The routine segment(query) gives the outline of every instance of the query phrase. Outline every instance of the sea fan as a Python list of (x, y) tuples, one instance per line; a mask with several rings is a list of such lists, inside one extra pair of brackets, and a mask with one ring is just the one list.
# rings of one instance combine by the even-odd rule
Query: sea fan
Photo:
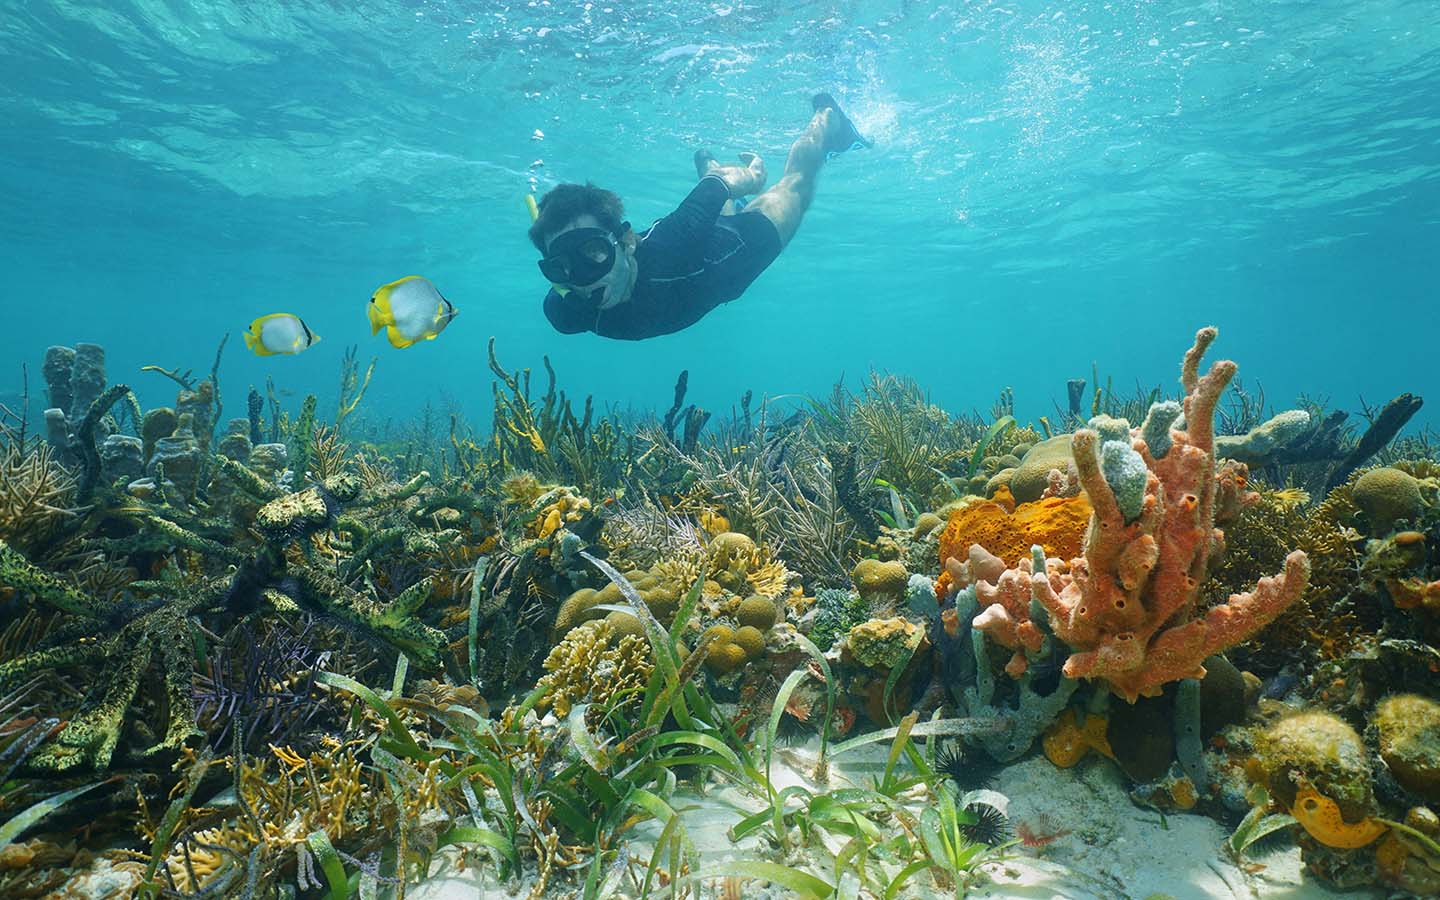
[(13, 443), (0, 450), (0, 538), (29, 556), (41, 548), (65, 525), (81, 513), (76, 506), (76, 479), (62, 464), (48, 444), (38, 443), (27, 449)]

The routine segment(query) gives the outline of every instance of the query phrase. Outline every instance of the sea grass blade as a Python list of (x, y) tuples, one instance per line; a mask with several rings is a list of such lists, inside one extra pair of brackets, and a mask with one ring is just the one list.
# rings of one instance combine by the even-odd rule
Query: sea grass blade
[(325, 831), (317, 830), (307, 836), (307, 844), (318, 860), (328, 882), (330, 893), (330, 900), (347, 900), (349, 893), (349, 887), (343, 864)]

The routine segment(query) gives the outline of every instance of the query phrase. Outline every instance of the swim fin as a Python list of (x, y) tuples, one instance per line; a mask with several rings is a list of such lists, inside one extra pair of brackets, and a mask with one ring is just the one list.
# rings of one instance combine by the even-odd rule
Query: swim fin
[(813, 95), (812, 104), (815, 111), (829, 108), (840, 119), (842, 126), (832, 140), (828, 141), (826, 147), (827, 159), (851, 150), (872, 147), (871, 142), (862, 136), (831, 94), (824, 92)]
[(711, 164), (716, 162), (716, 157), (707, 149), (703, 148), (695, 151), (693, 158), (696, 171), (697, 178), (704, 178), (709, 172)]

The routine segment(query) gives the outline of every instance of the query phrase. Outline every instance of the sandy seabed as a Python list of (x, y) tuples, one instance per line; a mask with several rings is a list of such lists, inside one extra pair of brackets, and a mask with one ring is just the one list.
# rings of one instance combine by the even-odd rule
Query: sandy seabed
[[(1012, 821), (1033, 821), (1042, 815), (1070, 832), (1046, 847), (1040, 856), (1016, 847), (1002, 860), (988, 865), (966, 897), (1029, 900), (1145, 900), (1155, 895), (1182, 900), (1323, 900), (1342, 897), (1353, 900), (1385, 897), (1381, 891), (1335, 891), (1304, 875), (1298, 848), (1291, 845), (1263, 856), (1264, 869), (1248, 874), (1231, 862), (1223, 846), (1229, 834), (1221, 824), (1202, 815), (1170, 814), (1164, 818), (1131, 802), (1119, 771), (1095, 757), (1070, 770), (1060, 770), (1038, 755), (1001, 770), (990, 789), (1008, 799), (1006, 811)], [(760, 805), (733, 787), (716, 784), (701, 792), (683, 788), (673, 800), (705, 867), (729, 859), (770, 859), (774, 856), (763, 840), (753, 835), (736, 844), (729, 840), (727, 828)], [(430, 879), (406, 892), (412, 900), (495, 900), (529, 896), (534, 876), (506, 885), (498, 884), (489, 865), (464, 867), (457, 852), (438, 857)], [(777, 790), (796, 783), (818, 790), (867, 785), (882, 771), (888, 747), (879, 744), (858, 749), (833, 762), (828, 786), (812, 785), (805, 773), (812, 771), (818, 747), (777, 751), (773, 773)], [(653, 821), (636, 828), (628, 848), (633, 859), (648, 860), (660, 827)], [(750, 880), (742, 888), (743, 898), (777, 898), (791, 896), (784, 888)], [(901, 897), (940, 897), (926, 877), (916, 876)], [(816, 852), (815, 873), (825, 876), (828, 867)], [(562, 897), (574, 891), (553, 889), (546, 896)], [(719, 896), (719, 891), (707, 886), (700, 897)]]

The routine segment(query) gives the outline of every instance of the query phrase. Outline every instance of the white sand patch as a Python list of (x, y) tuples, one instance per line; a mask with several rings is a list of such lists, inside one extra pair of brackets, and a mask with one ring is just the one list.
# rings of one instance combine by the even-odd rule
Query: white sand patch
[[(1265, 869), (1250, 875), (1231, 863), (1223, 847), (1228, 834), (1220, 823), (1199, 815), (1167, 815), (1163, 828), (1159, 814), (1132, 804), (1123, 778), (1114, 766), (1096, 758), (1070, 770), (1059, 770), (1038, 755), (1001, 771), (993, 787), (1008, 797), (1011, 823), (1035, 823), (1043, 816), (1069, 833), (1050, 844), (1039, 854), (1017, 848), (1003, 861), (985, 866), (985, 876), (967, 897), (1024, 900), (1142, 900), (1158, 893), (1180, 900), (1329, 900), (1342, 897), (1353, 900), (1383, 897), (1383, 891), (1336, 892), (1303, 875), (1298, 849), (1290, 847), (1264, 857)], [(703, 792), (684, 786), (671, 798), (705, 867), (731, 859), (780, 860), (759, 832), (732, 844), (727, 830), (745, 815), (763, 807), (756, 799), (730, 784), (710, 784)], [(888, 746), (881, 744), (860, 748), (832, 762), (829, 784), (821, 786), (812, 781), (816, 744), (801, 749), (777, 751), (772, 774), (778, 790), (796, 784), (815, 791), (873, 784), (883, 771)], [(453, 847), (439, 857), (428, 881), (406, 892), (414, 900), (492, 900), (527, 896), (534, 883), (533, 875), (509, 886), (497, 884), (490, 864), (459, 871)], [(661, 828), (653, 820), (634, 828), (627, 846), (632, 859), (648, 863)], [(825, 851), (816, 849), (784, 862), (807, 867), (828, 881), (833, 875)], [(750, 881), (742, 890), (746, 900), (788, 897), (784, 890)], [(926, 876), (912, 878), (905, 897), (939, 896)], [(842, 842), (832, 839), (824, 842), (833, 853)], [(565, 892), (553, 888), (545, 896), (562, 896)]]

